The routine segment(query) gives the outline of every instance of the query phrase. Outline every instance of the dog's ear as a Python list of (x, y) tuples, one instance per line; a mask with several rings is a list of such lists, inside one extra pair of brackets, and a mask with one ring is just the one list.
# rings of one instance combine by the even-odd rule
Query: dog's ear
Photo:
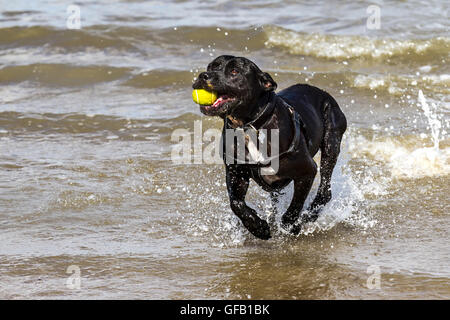
[(260, 72), (259, 77), (260, 84), (263, 90), (268, 91), (273, 91), (277, 88), (277, 84), (268, 73), (264, 72)]

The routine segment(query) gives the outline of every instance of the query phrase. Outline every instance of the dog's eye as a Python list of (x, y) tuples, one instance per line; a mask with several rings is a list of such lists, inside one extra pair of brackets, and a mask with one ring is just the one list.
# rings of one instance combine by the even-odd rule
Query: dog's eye
[(231, 73), (234, 77), (235, 76), (239, 73), (237, 69), (232, 69)]

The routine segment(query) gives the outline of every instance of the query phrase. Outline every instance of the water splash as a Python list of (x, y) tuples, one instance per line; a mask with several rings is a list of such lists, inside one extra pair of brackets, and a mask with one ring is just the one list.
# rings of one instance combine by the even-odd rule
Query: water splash
[[(308, 235), (320, 231), (330, 230), (339, 223), (344, 223), (353, 227), (361, 228), (365, 230), (374, 226), (378, 222), (375, 218), (371, 216), (367, 210), (366, 197), (369, 195), (374, 196), (378, 196), (386, 193), (386, 189), (387, 183), (382, 179), (375, 178), (371, 171), (354, 171), (349, 164), (351, 157), (348, 146), (349, 137), (345, 137), (343, 142), (341, 154), (334, 169), (331, 183), (332, 195), (332, 200), (323, 207), (316, 222), (306, 224), (303, 228), (299, 236)], [(275, 232), (280, 236), (290, 236), (289, 232), (282, 227), (281, 220), (282, 213), (286, 210), (290, 203), (292, 198), (293, 188), (289, 186), (277, 207), (277, 215), (274, 222)], [(314, 198), (320, 181), (320, 174), (317, 174), (313, 187), (303, 207), (307, 208)], [(315, 157), (315, 162), (320, 163), (320, 157)], [(305, 210), (303, 213), (308, 214)]]
[[(348, 165), (351, 158), (346, 141), (334, 171), (332, 181), (332, 188), (333, 198), (322, 210), (319, 218), (316, 222), (305, 225), (299, 237), (317, 232), (331, 229), (339, 223), (344, 223), (353, 227), (364, 229), (372, 228), (377, 222), (367, 211), (366, 195), (376, 196), (385, 193), (385, 184), (374, 177), (371, 172), (356, 172)], [(204, 183), (192, 184), (188, 193), (189, 199), (186, 212), (180, 216), (185, 216), (184, 222), (193, 236), (200, 237), (204, 236), (210, 239), (212, 245), (220, 247), (238, 247), (246, 244), (259, 243), (259, 241), (246, 230), (240, 221), (233, 213), (229, 207), (229, 200), (223, 184), (216, 181), (216, 183)], [(276, 207), (277, 214), (273, 214), (272, 205), (269, 194), (265, 192), (252, 181), (247, 196), (247, 204), (258, 212), (259, 216), (269, 222), (272, 232), (273, 240), (282, 241), (293, 238), (291, 234), (282, 227), (281, 218), (292, 200), (292, 184), (285, 188)], [(312, 202), (320, 181), (319, 173), (313, 187), (305, 203), (305, 209)], [(208, 175), (217, 175), (218, 179), (223, 175), (221, 168), (212, 172), (204, 173)], [(320, 163), (320, 157), (316, 157), (316, 161)]]
[[(429, 134), (423, 132), (418, 135), (382, 136), (376, 136), (370, 139), (360, 135), (352, 135), (351, 138), (350, 150), (355, 158), (364, 157), (366, 161), (372, 165), (387, 169), (390, 174), (391, 178), (406, 178), (413, 179), (425, 177), (442, 176), (450, 174), (450, 148), (442, 145), (442, 143), (447, 137), (446, 127), (450, 124), (438, 113), (441, 111), (436, 103), (429, 103), (420, 89), (418, 95), (418, 101), (417, 105), (422, 112), (418, 116), (425, 116), (428, 126)], [(428, 136), (431, 141), (431, 147), (427, 141)]]
[(389, 158), (392, 168), (393, 174), (410, 178), (426, 176), (445, 175), (450, 173), (450, 167), (449, 163), (450, 155), (450, 151), (448, 148), (444, 149), (440, 149), (440, 142), (446, 132), (442, 130), (443, 124), (438, 114), (438, 106), (434, 103), (428, 104), (422, 90), (419, 90), (418, 97), (418, 106), (420, 106), (427, 120), (431, 135), (433, 146), (418, 148), (412, 151), (406, 149), (402, 147), (398, 148), (396, 152)]
[(442, 125), (441, 121), (438, 119), (437, 110), (437, 106), (435, 103), (431, 103), (431, 108), (428, 104), (422, 90), (419, 90), (418, 97), (420, 104), (424, 114), (427, 118), (431, 132), (432, 140), (434, 145), (433, 148), (438, 154), (439, 150), (439, 146), (440, 136)]

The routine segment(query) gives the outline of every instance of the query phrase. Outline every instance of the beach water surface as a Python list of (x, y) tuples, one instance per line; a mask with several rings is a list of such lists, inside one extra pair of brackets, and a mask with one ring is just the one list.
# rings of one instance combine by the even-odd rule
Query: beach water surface
[[(379, 28), (371, 28), (367, 21), (373, 13), (367, 1), (181, 1), (76, 1), (81, 19), (80, 29), (69, 29), (70, 2), (49, 0), (31, 1), (0, 1), (0, 299), (108, 299), (434, 299), (450, 299), (450, 259), (449, 238), (450, 220), (450, 126), (449, 1), (374, 1), (380, 10)], [(220, 119), (204, 117), (191, 99), (192, 81), (214, 57), (223, 54), (242, 55), (256, 62), (261, 69), (270, 73), (281, 89), (295, 83), (307, 83), (322, 88), (334, 96), (347, 117), (349, 125), (332, 181), (333, 198), (316, 223), (309, 224), (297, 238), (286, 233), (280, 226), (280, 216), (271, 216), (270, 197), (252, 182), (246, 202), (271, 222), (272, 240), (262, 242), (249, 234), (231, 211), (226, 193), (224, 167), (220, 164), (175, 164), (171, 158), (174, 129), (186, 129), (193, 133), (195, 121), (201, 121), (203, 130), (222, 128)], [(293, 186), (287, 186), (278, 209), (282, 212), (289, 204)], [(319, 184), (315, 181), (309, 203)]]

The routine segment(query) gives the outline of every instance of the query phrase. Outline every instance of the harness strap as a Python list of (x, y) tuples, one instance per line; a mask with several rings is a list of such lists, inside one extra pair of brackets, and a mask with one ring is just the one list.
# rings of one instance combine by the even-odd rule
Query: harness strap
[[(268, 100), (265, 105), (263, 109), (255, 116), (253, 120), (249, 122), (244, 124), (242, 121), (237, 119), (230, 115), (226, 116), (225, 120), (226, 122), (230, 121), (232, 125), (230, 126), (234, 129), (240, 128), (245, 130), (245, 128), (251, 128), (257, 130), (255, 127), (259, 127), (264, 125), (267, 121), (266, 116), (271, 115), (275, 107), (274, 100), (276, 96), (274, 93), (270, 93)], [(258, 123), (262, 121), (262, 123)]]
[[(283, 152), (264, 159), (264, 162), (259, 161), (255, 163), (249, 163), (246, 165), (253, 165), (263, 167), (268, 166), (272, 160), (291, 153), (295, 152), (300, 142), (302, 129), (303, 129), (303, 133), (308, 144), (311, 142), (307, 138), (305, 126), (304, 122), (302, 121), (298, 112), (296, 112), (294, 108), (282, 99), (281, 98), (282, 103), (288, 110), (291, 116), (291, 119), (295, 129), (294, 136), (288, 149)], [(248, 123), (243, 127), (239, 129), (245, 131), (249, 128), (256, 131), (257, 135), (259, 134), (259, 129), (257, 129), (252, 125), (257, 121), (253, 121)], [(267, 113), (267, 109), (274, 109), (272, 108), (266, 107), (261, 114)], [(233, 159), (234, 163), (238, 163), (238, 161), (233, 153)], [(228, 126), (228, 122), (226, 117), (225, 119), (225, 123), (226, 129)], [(228, 156), (223, 157), (228, 159)], [(258, 120), (259, 116), (255, 119)]]

